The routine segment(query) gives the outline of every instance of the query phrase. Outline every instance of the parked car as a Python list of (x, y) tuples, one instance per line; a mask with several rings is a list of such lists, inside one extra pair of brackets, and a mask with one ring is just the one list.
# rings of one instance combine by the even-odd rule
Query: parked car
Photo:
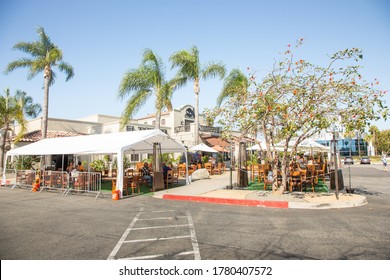
[(362, 157), (360, 161), (360, 164), (370, 164), (371, 162), (370, 163), (370, 158), (368, 157)]
[(347, 156), (347, 157), (344, 158), (344, 164), (354, 164), (354, 161), (352, 157)]

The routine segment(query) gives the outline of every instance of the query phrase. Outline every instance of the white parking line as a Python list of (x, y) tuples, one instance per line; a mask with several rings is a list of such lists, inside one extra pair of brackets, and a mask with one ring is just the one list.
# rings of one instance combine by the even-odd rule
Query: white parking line
[(181, 225), (176, 225), (160, 226), (146, 227), (136, 228), (132, 228), (132, 230), (142, 230), (153, 229), (170, 228), (183, 227), (187, 227), (188, 225), (189, 224), (185, 224)]
[(144, 239), (134, 240), (124, 241), (124, 243), (134, 243), (141, 242), (158, 241), (171, 240), (176, 239), (189, 238), (192, 236), (190, 235), (187, 235), (183, 236), (178, 236), (163, 238), (154, 238)]
[(195, 232), (193, 221), (189, 211), (186, 211), (186, 213), (189, 225), (191, 237), (191, 240), (194, 252), (195, 260), (199, 260), (201, 259), (200, 257), (199, 246)]
[[(140, 210), (130, 224), (112, 251), (107, 260), (114, 260), (120, 249), (122, 245), (127, 244), (145, 242), (163, 241), (167, 240), (182, 239), (190, 238), (191, 240), (193, 251), (188, 251), (175, 254), (174, 256), (183, 256), (193, 254), (195, 259), (196, 260), (200, 260), (199, 246), (195, 232), (193, 221), (190, 212), (186, 210), (186, 216), (162, 217), (152, 218), (148, 218), (144, 219), (140, 218), (141, 214), (151, 213), (155, 213), (174, 212), (174, 210), (143, 212), (144, 208), (140, 208)], [(142, 230), (154, 229), (171, 228), (178, 228), (181, 227), (189, 227), (190, 235), (173, 236), (169, 237), (153, 238), (133, 240), (126, 240), (131, 231)], [(187, 218), (188, 224), (171, 225), (163, 226), (159, 226), (143, 227), (137, 228), (133, 226), (139, 221), (167, 220), (176, 220), (181, 218)], [(133, 257), (122, 258), (120, 259), (127, 260), (134, 260), (162, 258), (167, 257), (171, 257), (173, 254), (157, 254), (155, 255), (149, 255)]]
[[(135, 257), (125, 258), (120, 259), (122, 260), (139, 260), (148, 259), (165, 258), (163, 257), (168, 256), (168, 254), (158, 254), (154, 255), (151, 255)], [(194, 252), (192, 251), (187, 251), (189, 252), (184, 252), (174, 255), (175, 257), (178, 256), (182, 256), (194, 254)]]
[(142, 214), (143, 208), (140, 208), (140, 212), (138, 212), (136, 216), (132, 221), (129, 226), (125, 231), (124, 233), (114, 248), (108, 258), (108, 260), (113, 260), (121, 247), (123, 243), (127, 237), (133, 227), (137, 221), (140, 215)]

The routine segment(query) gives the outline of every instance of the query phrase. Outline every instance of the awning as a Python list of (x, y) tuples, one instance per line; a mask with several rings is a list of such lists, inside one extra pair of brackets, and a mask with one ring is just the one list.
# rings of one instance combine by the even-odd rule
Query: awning
[(200, 151), (214, 153), (218, 153), (218, 151), (210, 147), (203, 143), (199, 144), (190, 148), (189, 149), (189, 150), (194, 151)]

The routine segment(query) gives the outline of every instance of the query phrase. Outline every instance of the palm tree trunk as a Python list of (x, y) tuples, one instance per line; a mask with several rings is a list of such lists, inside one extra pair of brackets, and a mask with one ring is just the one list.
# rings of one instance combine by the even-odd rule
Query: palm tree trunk
[(47, 135), (48, 119), (48, 114), (49, 94), (49, 89), (51, 77), (51, 71), (50, 66), (46, 66), (44, 70), (44, 90), (43, 109), (43, 117), (41, 127), (42, 135), (42, 139), (45, 139)]
[(194, 87), (195, 99), (195, 119), (194, 132), (194, 136), (195, 144), (196, 146), (199, 142), (199, 94), (200, 90), (199, 83), (199, 78), (195, 79)]
[(0, 160), (1, 160), (0, 164), (0, 168), (5, 168), (4, 164), (5, 152), (6, 154), (5, 148), (6, 144), (6, 140), (8, 129), (8, 125), (3, 129), (1, 131), (1, 136), (2, 140), (1, 145), (1, 156)]

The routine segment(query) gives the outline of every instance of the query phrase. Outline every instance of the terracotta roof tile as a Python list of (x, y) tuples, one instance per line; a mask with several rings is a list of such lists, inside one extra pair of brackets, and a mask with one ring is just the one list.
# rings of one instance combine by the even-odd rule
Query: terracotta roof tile
[(219, 146), (223, 148), (228, 147), (231, 145), (230, 143), (226, 141), (219, 137), (212, 136), (208, 137), (202, 136), (202, 138), (205, 142), (205, 144), (207, 144), (212, 147), (215, 146)]
[[(87, 134), (81, 133), (70, 132), (64, 131), (47, 131), (47, 137), (45, 138), (52, 138), (69, 137), (76, 136), (85, 135)], [(21, 140), (18, 142), (34, 142), (38, 141), (42, 139), (42, 134), (41, 130), (37, 130), (35, 131), (29, 132), (25, 134)], [(15, 136), (13, 139), (14, 140)]]

